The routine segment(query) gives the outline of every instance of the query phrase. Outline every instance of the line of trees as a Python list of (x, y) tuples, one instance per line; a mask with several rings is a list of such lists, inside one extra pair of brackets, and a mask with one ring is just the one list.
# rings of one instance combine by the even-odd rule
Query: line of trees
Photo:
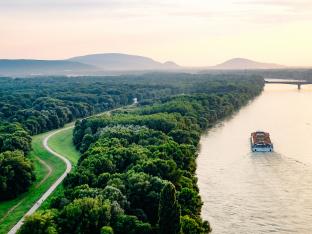
[[(211, 231), (209, 223), (201, 219), (200, 215), (202, 203), (197, 185), (197, 179), (195, 175), (197, 151), (201, 133), (221, 119), (227, 117), (261, 92), (263, 87), (263, 80), (259, 78), (233, 77), (229, 79), (218, 77), (212, 81), (205, 80), (201, 77), (194, 81), (192, 76), (188, 80), (182, 74), (180, 91), (184, 89), (183, 94), (173, 96), (169, 95), (157, 100), (142, 102), (140, 107), (130, 111), (121, 111), (108, 115), (93, 117), (76, 122), (73, 139), (77, 148), (81, 151), (82, 155), (75, 170), (67, 176), (64, 182), (65, 193), (54, 198), (49, 209), (28, 217), (20, 233), (45, 233), (50, 229), (54, 233), (113, 233), (117, 234), (128, 233), (132, 234), (163, 233), (207, 233)], [(166, 82), (160, 78), (159, 83)]]

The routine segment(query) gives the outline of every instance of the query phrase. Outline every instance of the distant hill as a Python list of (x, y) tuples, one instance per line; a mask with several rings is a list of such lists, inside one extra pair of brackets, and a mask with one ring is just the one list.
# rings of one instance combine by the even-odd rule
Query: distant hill
[(239, 70), (258, 69), (275, 69), (284, 68), (286, 67), (278, 64), (266, 63), (264, 63), (255, 61), (247, 59), (241, 58), (233, 58), (235, 59), (231, 59), (221, 64), (211, 67), (212, 69), (229, 70)]
[(141, 73), (147, 71), (193, 71), (205, 69), (218, 70), (239, 70), (262, 69), (270, 69), (287, 68), (283, 66), (276, 64), (258, 62), (242, 58), (235, 58), (218, 65), (209, 67), (197, 67), (190, 68), (182, 67), (173, 62), (168, 62), (162, 63), (147, 57), (116, 53), (105, 53), (103, 54), (95, 54), (75, 57), (64, 60), (45, 60), (23, 59), (0, 59), (0, 76), (25, 76), (48, 75), (70, 75), (74, 76), (85, 75), (111, 75), (131, 73)]
[(105, 53), (103, 54), (95, 54), (76, 57), (70, 58), (68, 61), (78, 62), (98, 67), (102, 70), (107, 71), (130, 71), (151, 70), (172, 70), (181, 68), (176, 64), (172, 62), (161, 63), (150, 58), (141, 56), (124, 54), (116, 53)]
[(72, 61), (56, 60), (36, 60), (20, 59), (16, 60), (0, 59), (0, 75), (5, 76), (17, 76), (40, 75), (67, 75), (86, 74), (98, 70), (96, 67), (90, 65)]

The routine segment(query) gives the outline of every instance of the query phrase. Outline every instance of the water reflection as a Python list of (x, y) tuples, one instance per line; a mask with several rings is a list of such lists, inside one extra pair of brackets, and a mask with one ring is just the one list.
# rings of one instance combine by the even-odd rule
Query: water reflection
[[(204, 204), (202, 211), (202, 216), (210, 221), (215, 233), (312, 233), (312, 148), (310, 144), (312, 137), (312, 86), (306, 86), (299, 92), (296, 86), (288, 85), (267, 85), (262, 95), (230, 119), (217, 126), (201, 139), (201, 150), (197, 161), (198, 167), (197, 172), (200, 191)], [(270, 132), (275, 149), (275, 153), (251, 153), (249, 139), (250, 133), (256, 130), (262, 130)]]

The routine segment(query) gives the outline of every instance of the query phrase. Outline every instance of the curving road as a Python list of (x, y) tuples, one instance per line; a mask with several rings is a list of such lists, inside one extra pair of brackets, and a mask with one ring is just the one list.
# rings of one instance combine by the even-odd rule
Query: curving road
[(66, 165), (66, 169), (65, 171), (51, 186), (39, 199), (31, 208), (19, 221), (8, 233), (9, 234), (15, 234), (19, 229), (22, 225), (24, 221), (26, 216), (32, 215), (40, 206), (52, 193), (57, 187), (65, 178), (72, 168), (70, 161), (63, 156), (52, 150), (48, 145), (48, 140), (54, 135), (60, 132), (67, 130), (71, 128), (74, 128), (74, 125), (70, 125), (72, 126), (67, 127), (54, 131), (46, 136), (43, 141), (43, 145), (47, 151), (51, 152), (50, 153), (64, 161)]
[[(45, 137), (43, 141), (43, 145), (47, 151), (64, 161), (66, 165), (66, 169), (64, 173), (59, 177), (57, 181), (54, 182), (51, 186), (37, 201), (31, 208), (28, 212), (24, 214), (24, 215), (19, 221), (8, 233), (9, 234), (15, 234), (23, 224), (24, 221), (26, 216), (29, 216), (33, 214), (41, 205), (52, 193), (57, 187), (65, 178), (72, 168), (72, 166), (69, 160), (65, 157), (58, 153), (54, 151), (48, 146), (48, 142), (51, 137), (58, 133), (75, 127), (74, 123), (73, 122), (70, 126), (54, 131), (49, 134)], [(127, 106), (121, 107), (108, 111), (103, 112), (95, 115), (84, 118), (85, 119), (87, 119), (96, 116), (100, 116), (104, 114), (109, 114), (113, 111), (127, 107), (137, 106), (138, 102), (134, 102), (133, 104)]]

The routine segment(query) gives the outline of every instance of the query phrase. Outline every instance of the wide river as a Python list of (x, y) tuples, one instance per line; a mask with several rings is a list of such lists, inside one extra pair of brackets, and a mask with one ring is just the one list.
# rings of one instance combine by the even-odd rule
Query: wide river
[[(280, 85), (272, 84), (266, 86), (262, 94), (230, 118), (217, 125), (201, 138), (201, 145), (200, 154), (197, 160), (197, 173), (200, 192), (204, 204), (202, 210), (202, 217), (210, 221), (214, 233), (256, 234), (261, 233), (312, 233), (312, 86), (305, 86), (299, 91), (295, 85)], [(263, 130), (269, 132), (274, 145), (275, 153), (252, 153), (250, 149), (250, 133), (257, 130)]]

